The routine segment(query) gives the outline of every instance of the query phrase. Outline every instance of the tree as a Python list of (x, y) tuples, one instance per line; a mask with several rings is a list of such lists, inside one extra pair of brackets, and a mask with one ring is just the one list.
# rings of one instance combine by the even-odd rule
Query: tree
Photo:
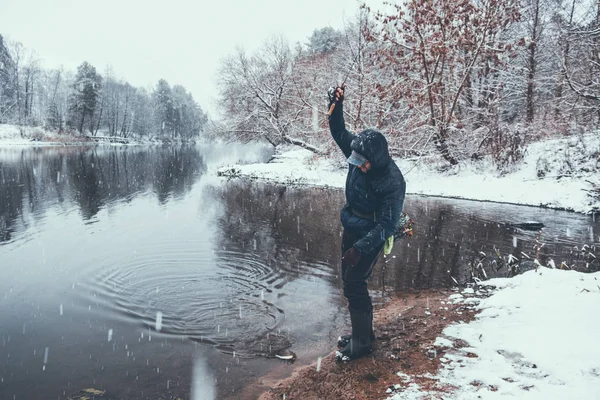
[(51, 92), (47, 113), (46, 124), (49, 128), (54, 129), (59, 131), (62, 130), (63, 117), (58, 104), (59, 103), (58, 96), (59, 87), (62, 81), (63, 72), (61, 67), (61, 69), (55, 71), (53, 78), (52, 76), (49, 83), (52, 85)]
[(180, 85), (175, 85), (172, 90), (174, 110), (174, 124), (175, 134), (183, 138), (189, 139), (198, 136), (207, 120), (207, 116), (203, 112), (199, 105), (195, 101), (190, 93), (188, 93), (184, 87)]
[(97, 73), (96, 68), (84, 61), (78, 68), (76, 77), (72, 87), (72, 92), (69, 98), (69, 126), (76, 128), (80, 133), (84, 133), (84, 125), (87, 119), (90, 125), (89, 129), (93, 132), (94, 128), (93, 123), (94, 114), (102, 83), (102, 77)]
[(342, 37), (341, 33), (331, 27), (324, 27), (320, 29), (315, 29), (310, 37), (309, 37), (307, 46), (309, 54), (316, 54), (329, 53), (335, 50), (339, 45), (341, 41)]
[(29, 125), (35, 125), (36, 123), (33, 113), (33, 107), (35, 95), (35, 91), (40, 73), (40, 68), (38, 58), (32, 53), (24, 67), (22, 76), (23, 78), (23, 93), (24, 105), (23, 110), (25, 122)]
[(4, 42), (4, 38), (0, 34), (0, 123), (4, 123), (8, 122), (11, 113), (16, 103), (16, 88), (14, 84), (13, 73), (15, 67), (14, 62), (8, 49)]
[(556, 61), (555, 54), (559, 53), (558, 39), (554, 33), (551, 21), (561, 0), (522, 0), (522, 19), (509, 34), (522, 38), (522, 45), (517, 50), (518, 56), (514, 61), (514, 67), (511, 73), (513, 77), (508, 83), (513, 91), (521, 96), (519, 99), (515, 98), (513, 104), (518, 113), (529, 127), (529, 131), (534, 131), (532, 124), (537, 120), (544, 124), (550, 124), (554, 122), (548, 118), (556, 93), (557, 77), (560, 71), (560, 65)]
[[(24, 49), (22, 44), (18, 42), (14, 42), (11, 47), (11, 57), (14, 62), (12, 63), (13, 68), (10, 72), (11, 85), (14, 89), (15, 95), (15, 101), (17, 112), (17, 121), (19, 126), (22, 126), (23, 120), (23, 114), (22, 93), (20, 89), (21, 74), (22, 60), (24, 56)], [(21, 129), (21, 136), (23, 136), (23, 132)]]
[(430, 127), (435, 146), (445, 160), (453, 165), (459, 162), (447, 141), (453, 127), (462, 124), (457, 118), (460, 102), (464, 99), (471, 77), (478, 73), (482, 59), (496, 67), (502, 63), (501, 56), (510, 49), (511, 43), (500, 36), (500, 32), (520, 17), (518, 0), (489, 0), (481, 2), (474, 0), (452, 0), (441, 2), (433, 0), (408, 0), (401, 4), (394, 5), (391, 13), (377, 13), (378, 29), (373, 29), (368, 37), (372, 41), (382, 40), (385, 45), (379, 52), (379, 61), (381, 66), (390, 70), (396, 77), (389, 85), (379, 88), (383, 97), (393, 102), (408, 98), (413, 107), (417, 107), (425, 118), (422, 122)]
[(168, 134), (172, 135), (174, 131), (175, 114), (173, 104), (173, 97), (171, 88), (167, 81), (160, 79), (153, 95), (154, 101), (156, 124), (157, 122), (158, 130), (161, 135)]
[(575, 1), (573, 1), (569, 19), (561, 21), (564, 28), (563, 38), (564, 42), (563, 58), (562, 62), (564, 77), (569, 87), (581, 103), (577, 108), (585, 124), (600, 125), (600, 82), (598, 78), (600, 74), (600, 2), (589, 2), (586, 12), (582, 13), (582, 18), (578, 20), (574, 19), (573, 15), (575, 7)]
[(530, 125), (533, 121), (534, 117), (534, 94), (537, 65), (537, 61), (536, 59), (541, 31), (541, 18), (540, 14), (541, 0), (528, 0), (528, 8), (530, 16), (530, 34), (528, 47), (527, 72), (528, 70), (527, 80), (526, 103), (526, 120)]
[(132, 119), (131, 128), (134, 133), (142, 136), (151, 134), (152, 132), (156, 132), (154, 121), (155, 121), (155, 111), (152, 103), (151, 94), (145, 89), (142, 88), (135, 91), (132, 107)]
[(294, 93), (293, 78), (297, 60), (294, 56), (287, 41), (282, 37), (275, 37), (265, 42), (262, 48), (255, 55), (249, 55), (242, 49), (238, 49), (236, 54), (225, 59), (219, 72), (220, 78), (220, 107), (230, 116), (225, 134), (231, 134), (244, 141), (264, 139), (274, 146), (286, 143), (297, 145), (318, 153), (320, 149), (294, 136), (294, 127), (301, 118), (302, 113), (310, 110), (306, 104), (300, 104)]
[[(38, 121), (33, 115), (33, 107), (35, 91), (40, 73), (39, 62), (35, 53), (27, 49), (20, 42), (11, 42), (8, 47), (11, 62), (8, 63), (9, 68), (7, 69), (9, 82), (7, 87), (10, 87), (9, 91), (14, 94), (14, 102), (11, 108), (13, 110), (11, 119), (17, 122), (18, 126), (31, 125), (36, 125)], [(23, 136), (23, 129), (21, 133)]]

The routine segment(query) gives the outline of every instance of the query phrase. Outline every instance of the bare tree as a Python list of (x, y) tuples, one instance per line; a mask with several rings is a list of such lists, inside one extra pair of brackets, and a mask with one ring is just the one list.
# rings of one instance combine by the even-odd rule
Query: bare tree
[(264, 139), (274, 146), (284, 143), (294, 144), (318, 153), (322, 150), (298, 138), (293, 136), (293, 127), (307, 107), (294, 100), (292, 79), (296, 65), (296, 60), (286, 40), (282, 37), (276, 37), (267, 41), (259, 52), (250, 56), (241, 48), (233, 55), (224, 60), (220, 68), (221, 107), (227, 114), (228, 127), (226, 133), (232, 134), (239, 139), (246, 141)]
[(441, 2), (433, 0), (408, 0), (403, 4), (394, 5), (391, 13), (376, 13), (379, 29), (371, 31), (370, 40), (375, 41), (382, 40), (386, 45), (379, 53), (379, 59), (382, 66), (391, 70), (398, 78), (389, 86), (382, 89), (392, 102), (402, 98), (410, 99), (412, 106), (418, 107), (425, 123), (434, 128), (433, 133), (434, 144), (444, 159), (454, 166), (459, 161), (447, 141), (456, 117), (460, 101), (468, 86), (469, 78), (473, 75), (482, 59), (491, 60), (496, 65), (501, 63), (501, 55), (505, 53), (510, 43), (493, 34), (504, 29), (520, 17), (518, 2), (513, 0), (490, 0), (486, 1), (456, 0)]
[(20, 42), (15, 42), (10, 44), (10, 49), (11, 57), (13, 61), (13, 67), (12, 76), (13, 86), (15, 87), (17, 112), (17, 120), (18, 124), (21, 128), (20, 129), (21, 136), (23, 136), (24, 132), (22, 128), (23, 122), (23, 107), (21, 99), (22, 99), (22, 92), (20, 88), (21, 74), (22, 65), (25, 51), (23, 46)]
[[(576, 109), (581, 113), (584, 123), (600, 124), (600, 82), (598, 78), (600, 74), (600, 2), (591, 2), (579, 21), (575, 21), (572, 13), (564, 34), (563, 68), (565, 81), (571, 90), (575, 93), (581, 104)], [(572, 10), (576, 6), (573, 2)]]

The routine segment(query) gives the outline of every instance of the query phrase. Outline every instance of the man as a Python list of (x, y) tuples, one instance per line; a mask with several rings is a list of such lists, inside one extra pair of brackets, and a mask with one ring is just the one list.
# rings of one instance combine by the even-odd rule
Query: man
[(344, 228), (342, 242), (342, 275), (344, 295), (348, 301), (353, 334), (339, 337), (338, 344), (342, 349), (336, 353), (336, 358), (341, 361), (353, 360), (371, 353), (374, 336), (372, 327), (373, 313), (372, 302), (367, 289), (367, 281), (371, 274), (373, 266), (383, 249), (385, 241), (397, 232), (405, 195), (405, 182), (401, 171), (389, 155), (387, 141), (381, 133), (372, 129), (365, 130), (358, 135), (354, 135), (346, 130), (343, 113), (344, 87), (339, 87), (329, 93), (330, 105), (329, 127), (333, 138), (344, 154), (348, 158), (349, 166), (345, 189), (346, 203), (341, 212), (341, 221)]

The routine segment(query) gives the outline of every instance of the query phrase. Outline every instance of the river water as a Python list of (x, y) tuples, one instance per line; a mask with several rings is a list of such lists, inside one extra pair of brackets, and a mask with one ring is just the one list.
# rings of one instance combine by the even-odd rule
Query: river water
[[(341, 235), (338, 213), (344, 199), (342, 190), (290, 187), (216, 177), (217, 166), (267, 160), (271, 153), (261, 147), (228, 146), (104, 148), (64, 147), (0, 149), (0, 399), (63, 399), (83, 388), (105, 389), (118, 398), (137, 399), (177, 398), (254, 398), (261, 388), (256, 379), (268, 372), (284, 375), (293, 367), (274, 357), (279, 350), (292, 350), (303, 365), (331, 352), (338, 334), (349, 326), (337, 268)], [(483, 262), (488, 276), (505, 276), (506, 269), (496, 270), (490, 262), (495, 253), (534, 257), (538, 245), (538, 257), (544, 265), (551, 258), (581, 270), (596, 269), (597, 264), (587, 265), (579, 250), (583, 244), (599, 244), (600, 224), (585, 215), (509, 205), (409, 196), (404, 208), (416, 221), (414, 237), (397, 243), (391, 255), (377, 264), (370, 284), (375, 303), (382, 304), (392, 295), (409, 290), (445, 287), (470, 280), (469, 263), (477, 263), (483, 251), (489, 258)], [(541, 234), (514, 228), (511, 224), (534, 220), (546, 224)]]

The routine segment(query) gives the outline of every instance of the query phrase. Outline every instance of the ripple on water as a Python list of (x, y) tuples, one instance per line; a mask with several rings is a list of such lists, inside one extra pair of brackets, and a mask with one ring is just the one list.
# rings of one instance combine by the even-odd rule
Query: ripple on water
[(97, 304), (100, 311), (113, 317), (139, 324), (153, 331), (156, 327), (157, 312), (161, 312), (162, 322), (160, 329), (161, 334), (189, 337), (193, 340), (226, 348), (251, 336), (260, 336), (275, 328), (284, 317), (283, 311), (274, 304), (277, 297), (275, 293), (286, 283), (285, 270), (266, 265), (255, 254), (236, 251), (199, 252), (181, 243), (164, 243), (159, 246), (149, 246), (124, 259), (106, 259), (96, 265), (94, 269), (87, 272), (81, 286), (82, 308), (91, 303)]

